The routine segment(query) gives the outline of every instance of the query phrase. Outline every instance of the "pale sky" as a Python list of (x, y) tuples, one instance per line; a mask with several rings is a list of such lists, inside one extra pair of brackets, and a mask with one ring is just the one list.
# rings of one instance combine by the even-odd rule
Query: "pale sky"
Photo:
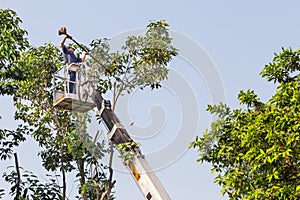
[[(219, 200), (228, 198), (221, 196), (220, 188), (213, 183), (214, 176), (210, 172), (210, 165), (197, 163), (197, 152), (193, 149), (184, 151), (179, 148), (167, 149), (168, 141), (176, 141), (177, 135), (183, 126), (193, 126), (193, 119), (198, 127), (191, 133), (187, 133), (186, 139), (201, 134), (209, 125), (212, 117), (205, 111), (206, 107), (217, 99), (212, 99), (215, 85), (219, 86), (225, 90), (225, 101), (230, 107), (235, 108), (239, 107), (237, 96), (241, 89), (254, 89), (259, 96), (264, 101), (270, 98), (276, 89), (274, 85), (261, 78), (259, 74), (265, 65), (271, 61), (275, 52), (280, 52), (282, 47), (299, 49), (300, 39), (299, 13), (300, 2), (296, 0), (278, 1), (240, 1), (236, 0), (220, 1), (172, 1), (168, 0), (162, 1), (155, 0), (149, 1), (128, 0), (124, 1), (101, 1), (97, 0), (81, 1), (66, 1), (2, 0), (1, 7), (14, 9), (23, 21), (22, 27), (27, 30), (30, 43), (36, 46), (49, 42), (59, 45), (62, 38), (56, 34), (59, 27), (66, 26), (75, 39), (87, 45), (94, 39), (106, 37), (118, 42), (118, 36), (145, 27), (150, 20), (156, 20), (165, 19), (170, 25), (170, 29), (181, 36), (185, 36), (188, 40), (183, 42), (178, 35), (173, 40), (178, 42), (186, 56), (175, 58), (169, 66), (180, 76), (174, 75), (175, 80), (171, 77), (162, 90), (151, 93), (137, 91), (131, 97), (130, 103), (126, 104), (130, 119), (127, 123), (124, 113), (124, 107), (120, 106), (117, 111), (126, 127), (131, 119), (138, 125), (136, 129), (128, 127), (134, 139), (139, 142), (144, 153), (150, 157), (149, 161), (157, 169), (156, 174), (173, 200), (192, 199)], [(117, 200), (144, 199), (129, 174), (117, 171), (114, 178), (118, 181), (115, 189)], [(39, 159), (35, 156), (37, 152), (34, 141), (28, 141), (18, 149), (21, 166), (43, 177), (42, 169), (39, 165)], [(6, 97), (0, 97), (0, 114), (3, 118), (0, 122), (0, 128), (14, 128), (12, 105), (10, 99)], [(156, 155), (166, 150), (180, 153), (171, 158), (171, 162), (162, 166), (158, 165), (166, 159)], [(154, 122), (161, 126), (156, 134), (149, 133), (149, 126)], [(0, 165), (1, 175), (6, 165), (13, 165), (12, 161)], [(192, 117), (185, 123), (187, 111)], [(207, 77), (206, 70), (216, 75)], [(193, 67), (194, 61), (200, 64)], [(0, 188), (4, 184), (1, 179)], [(189, 143), (182, 142), (183, 146)]]

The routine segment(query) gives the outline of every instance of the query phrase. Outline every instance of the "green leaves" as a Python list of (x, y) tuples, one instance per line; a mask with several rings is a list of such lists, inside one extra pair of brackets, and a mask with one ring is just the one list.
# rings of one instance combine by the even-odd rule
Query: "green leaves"
[(5, 193), (5, 190), (4, 189), (0, 189), (0, 197), (1, 199), (3, 195), (4, 197)]
[(15, 131), (7, 130), (8, 129), (0, 130), (0, 160), (4, 160), (12, 158), (11, 157), (15, 147), (18, 147), (20, 143), (25, 141), (26, 140), (25, 135), (28, 134), (29, 130), (27, 126), (23, 126), (21, 123)]
[(104, 94), (108, 90), (113, 89), (118, 98), (123, 91), (130, 93), (133, 89), (138, 88), (144, 89), (144, 88), (149, 87), (153, 89), (159, 88), (161, 81), (166, 80), (168, 72), (167, 65), (177, 53), (178, 50), (172, 46), (172, 40), (169, 36), (168, 29), (167, 30), (168, 24), (163, 20), (155, 22), (151, 22), (147, 27), (147, 31), (144, 35), (136, 36), (129, 36), (125, 42), (125, 44), (122, 48), (122, 51), (114, 52), (110, 52), (110, 47), (107, 39), (99, 40), (94, 40), (91, 44), (93, 48), (91, 55), (98, 60), (90, 60), (88, 64), (91, 68), (92, 72), (97, 74), (97, 77), (101, 77), (98, 87)]
[[(29, 171), (26, 171), (21, 168), (21, 172), (22, 176), (21, 178), (20, 185), (18, 185), (18, 176), (16, 172), (14, 171), (9, 172), (11, 173), (4, 173), (3, 176), (6, 182), (7, 182), (14, 186), (12, 186), (9, 193), (11, 196), (15, 196), (18, 190), (19, 194), (15, 199), (21, 200), (30, 199), (36, 200), (40, 199), (49, 200), (61, 200), (62, 196), (60, 192), (60, 188), (58, 184), (56, 183), (57, 177), (55, 176), (49, 175), (45, 175), (49, 177), (50, 177), (49, 182), (44, 183), (40, 182), (40, 181), (36, 175)], [(1, 193), (1, 189), (0, 192)], [(1, 198), (1, 194), (0, 195)]]
[(123, 161), (124, 164), (127, 165), (131, 162), (132, 162), (134, 158), (137, 154), (136, 149), (137, 148), (140, 146), (137, 142), (129, 142), (125, 143), (122, 143), (118, 144), (117, 148), (121, 153), (121, 155), (119, 156)]
[(20, 23), (22, 23), (21, 19), (18, 17), (15, 11), (8, 9), (0, 9), (0, 31), (1, 29), (0, 36), (0, 40), (2, 41), (0, 47), (0, 64), (1, 68), (4, 66), (9, 63), (13, 63), (20, 57), (19, 53), (23, 51), (27, 48), (29, 44), (27, 40), (24, 36), (27, 35), (27, 32), (19, 27)]
[(227, 194), (230, 199), (298, 199), (300, 193), (298, 186), (300, 182), (300, 168), (299, 164), (300, 156), (300, 145), (299, 141), (300, 137), (300, 100), (300, 85), (299, 79), (294, 75), (299, 73), (298, 52), (288, 49), (275, 56), (273, 63), (265, 68), (262, 73), (268, 79), (279, 83), (276, 93), (269, 101), (265, 103), (261, 102), (253, 90), (241, 91), (238, 97), (241, 104), (247, 104), (247, 110), (239, 109), (231, 110), (222, 104), (215, 106), (208, 106), (208, 111), (218, 116), (218, 119), (211, 124), (211, 130), (206, 130), (202, 137), (197, 137), (195, 141), (191, 143), (190, 147), (198, 148), (199, 156), (198, 162), (210, 162), (212, 165), (212, 171), (218, 174), (214, 181), (222, 186), (222, 193)]
[(22, 22), (15, 12), (9, 9), (0, 9), (0, 42), (1, 40), (0, 49), (0, 95), (8, 94), (12, 94), (16, 88), (14, 85), (8, 84), (5, 79), (15, 79), (19, 80), (24, 78), (20, 70), (16, 65), (16, 63), (20, 57), (20, 53), (24, 51), (29, 45), (26, 37), (27, 32), (19, 27), (20, 23)]
[[(269, 81), (274, 81), (274, 83), (279, 82), (279, 83), (284, 82), (289, 82), (295, 80), (295, 78), (299, 75), (300, 63), (300, 50), (294, 51), (290, 48), (286, 49), (282, 48), (282, 52), (279, 54), (274, 53), (276, 54), (272, 62), (265, 66), (265, 67), (261, 73), (262, 77), (267, 77), (265, 78)], [(297, 72), (296, 75), (292, 73)]]
[(248, 108), (249, 107), (254, 107), (258, 108), (262, 106), (263, 104), (264, 103), (260, 102), (258, 97), (254, 92), (253, 90), (247, 90), (247, 92), (244, 92), (243, 90), (238, 94), (238, 98), (241, 104), (246, 104)]

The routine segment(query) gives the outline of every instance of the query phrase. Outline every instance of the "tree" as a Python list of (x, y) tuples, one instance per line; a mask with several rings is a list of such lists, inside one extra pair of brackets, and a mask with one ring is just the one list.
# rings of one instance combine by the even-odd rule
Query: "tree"
[[(60, 109), (53, 106), (53, 95), (52, 74), (64, 65), (64, 60), (57, 47), (50, 43), (37, 47), (31, 46), (23, 36), (27, 33), (18, 26), (21, 21), (14, 11), (8, 10), (0, 10), (1, 23), (7, 21), (6, 29), (11, 31), (0, 32), (4, 42), (0, 49), (1, 77), (0, 83), (2, 94), (12, 95), (14, 105), (16, 109), (15, 119), (22, 122), (15, 131), (7, 130), (0, 130), (0, 159), (11, 159), (13, 154), (15, 159), (15, 170), (2, 176), (12, 185), (10, 193), (16, 199), (67, 199), (67, 185), (66, 174), (75, 171), (79, 187), (78, 198), (86, 200), (91, 199), (103, 200), (114, 199), (112, 191), (115, 182), (112, 177), (112, 169), (105, 163), (101, 163), (101, 158), (110, 151), (104, 147), (104, 142), (91, 137), (87, 130), (88, 121), (90, 116), (86, 114), (73, 113), (72, 111)], [(167, 32), (167, 24), (163, 21), (149, 23), (148, 31), (145, 36), (131, 36), (131, 43), (127, 40), (124, 46), (124, 53), (111, 52), (107, 43), (97, 42), (102, 40), (95, 40), (92, 44), (93, 55), (97, 55), (97, 60), (90, 61), (85, 65), (97, 70), (89, 73), (97, 72), (98, 82), (94, 89), (99, 89), (104, 93), (114, 88), (122, 88), (115, 92), (119, 97), (124, 89), (131, 90), (137, 87), (144, 88), (148, 86), (158, 89), (159, 83), (167, 77), (167, 64), (176, 53), (176, 49), (171, 44), (171, 40)], [(19, 166), (18, 158), (14, 148), (28, 137), (33, 137), (40, 147), (39, 155), (41, 158), (43, 167), (49, 172), (50, 178), (47, 183), (42, 183), (35, 175)], [(136, 72), (144, 67), (151, 71), (151, 80), (143, 81), (140, 75), (144, 73)], [(129, 83), (128, 75), (125, 81), (124, 76), (130, 73), (138, 77)], [(0, 188), (0, 196), (3, 195), (4, 190)], [(166, 72), (161, 77), (159, 70)], [(97, 52), (105, 52), (105, 54), (97, 54)], [(107, 70), (101, 72), (100, 67)], [(154, 46), (154, 42), (160, 42)]]
[(212, 172), (217, 173), (215, 182), (222, 186), (222, 193), (227, 195), (231, 199), (299, 199), (300, 195), (300, 120), (300, 78), (299, 74), (300, 66), (300, 50), (283, 49), (281, 53), (276, 54), (272, 62), (265, 66), (260, 75), (268, 80), (278, 84), (276, 93), (270, 100), (264, 103), (260, 101), (257, 95), (251, 90), (246, 91), (241, 91), (238, 97), (241, 104), (247, 107), (244, 109), (236, 109), (232, 110), (227, 106), (223, 104), (211, 106), (209, 105), (207, 110), (211, 113), (217, 115), (218, 119), (211, 124), (211, 130), (205, 132), (202, 137), (198, 137), (192, 142), (190, 146), (198, 149), (200, 155), (198, 161), (201, 162), (208, 162), (212, 164)]
[(1, 29), (0, 38), (1, 43), (0, 48), (0, 95), (8, 94), (12, 94), (15, 88), (15, 86), (7, 83), (6, 80), (11, 78), (16, 79), (22, 79), (23, 77), (18, 68), (14, 63), (20, 58), (20, 53), (26, 49), (29, 44), (27, 38), (25, 38), (27, 32), (19, 26), (22, 21), (17, 15), (15, 11), (8, 9), (0, 9), (0, 31)]
[[(1, 28), (0, 37), (1, 42), (0, 49), (0, 95), (12, 95), (17, 90), (17, 86), (10, 81), (13, 80), (20, 80), (25, 77), (20, 73), (20, 69), (16, 65), (17, 60), (21, 57), (21, 52), (25, 50), (29, 45), (26, 37), (27, 33), (24, 29), (20, 28), (21, 19), (17, 15), (13, 10), (7, 9), (0, 9), (0, 30)], [(24, 134), (25, 136), (28, 131), (28, 126), (19, 125), (16, 131), (8, 130), (0, 130), (0, 159), (4, 160), (11, 157), (13, 152), (13, 147), (18, 146), (20, 142), (25, 140)]]
[[(120, 96), (125, 91), (129, 93), (137, 88), (143, 89), (149, 87), (152, 89), (156, 89), (160, 87), (160, 83), (167, 78), (168, 72), (167, 64), (178, 54), (178, 50), (172, 46), (172, 38), (170, 38), (168, 30), (168, 25), (164, 19), (159, 21), (152, 21), (147, 26), (146, 32), (144, 35), (134, 36), (129, 36), (121, 48), (121, 51), (113, 52), (110, 51), (110, 47), (107, 39), (93, 40), (91, 46), (93, 47), (92, 54), (99, 61), (91, 60), (91, 62), (86, 64), (91, 68), (91, 73), (98, 75), (99, 79), (98, 89), (104, 93), (109, 89), (113, 89), (112, 103), (114, 108), (117, 101)], [(105, 77), (101, 77), (104, 73)]]
[[(16, 90), (17, 86), (10, 82), (11, 79), (20, 80), (24, 78), (19, 69), (16, 65), (16, 61), (20, 58), (21, 52), (25, 50), (29, 45), (26, 37), (27, 33), (24, 29), (20, 28), (21, 19), (17, 16), (16, 12), (9, 9), (0, 9), (0, 30), (1, 28), (0, 37), (1, 42), (0, 49), (0, 95), (12, 95)], [(18, 146), (20, 142), (25, 140), (24, 134), (25, 136), (28, 131), (28, 127), (21, 124), (15, 131), (5, 129), (3, 130), (0, 129), (0, 159), (5, 160), (12, 157), (13, 147)]]

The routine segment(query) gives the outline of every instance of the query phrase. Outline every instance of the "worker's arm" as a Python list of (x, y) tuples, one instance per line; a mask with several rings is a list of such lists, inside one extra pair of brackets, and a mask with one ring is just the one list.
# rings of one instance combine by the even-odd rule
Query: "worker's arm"
[(66, 46), (64, 45), (66, 40), (68, 37), (69, 36), (66, 36), (62, 39), (61, 43), (61, 47), (62, 47)]
[(89, 52), (85, 52), (84, 56), (82, 58), (82, 62), (84, 62), (86, 58), (86, 55), (89, 55)]
[(67, 35), (62, 39), (61, 44), (61, 46), (64, 47), (66, 45), (64, 45), (67, 38), (72, 39), (72, 36), (68, 35)]

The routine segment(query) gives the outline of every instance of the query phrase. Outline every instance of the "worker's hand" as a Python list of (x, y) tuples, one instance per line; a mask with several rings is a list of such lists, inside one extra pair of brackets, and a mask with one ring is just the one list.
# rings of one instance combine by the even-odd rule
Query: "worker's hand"
[(89, 52), (85, 52), (85, 55), (89, 55)]

